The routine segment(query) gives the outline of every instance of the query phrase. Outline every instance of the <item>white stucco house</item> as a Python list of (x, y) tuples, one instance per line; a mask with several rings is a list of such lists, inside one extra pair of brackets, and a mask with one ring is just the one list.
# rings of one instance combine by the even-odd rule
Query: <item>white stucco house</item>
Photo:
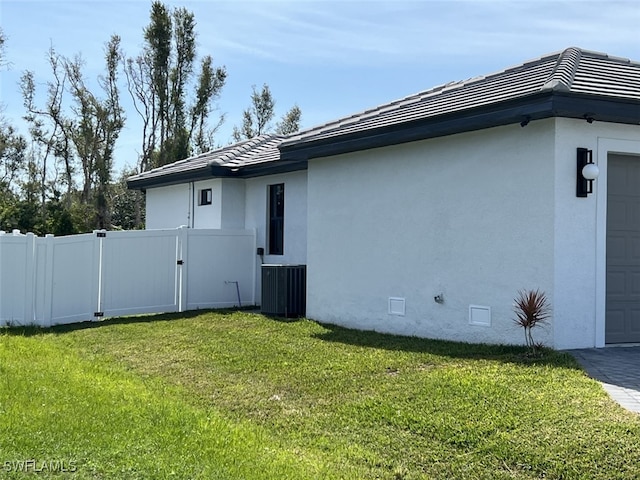
[[(572, 47), (487, 76), (447, 84), (286, 137), (261, 137), (129, 178), (129, 187), (147, 190), (147, 229), (178, 226), (255, 229), (267, 263), (302, 263), (307, 265), (307, 317), (324, 322), (377, 331), (472, 342), (523, 343), (522, 331), (513, 324), (512, 301), (520, 289), (544, 290), (553, 306), (553, 322), (537, 332), (536, 339), (556, 348), (601, 347), (611, 343), (640, 342), (640, 64), (636, 62)], [(600, 175), (590, 182), (582, 175), (584, 164), (595, 163)]]

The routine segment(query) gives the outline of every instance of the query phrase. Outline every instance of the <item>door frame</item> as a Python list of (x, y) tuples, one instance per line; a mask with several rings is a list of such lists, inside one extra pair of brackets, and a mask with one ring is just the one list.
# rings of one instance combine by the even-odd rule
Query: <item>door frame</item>
[(600, 170), (600, 174), (597, 180), (596, 217), (596, 295), (595, 307), (596, 311), (595, 340), (595, 348), (605, 347), (606, 298), (606, 244), (607, 222), (606, 214), (607, 210), (607, 180), (608, 154), (633, 155), (640, 155), (640, 141), (605, 138), (599, 137), (597, 145), (597, 157), (596, 161)]

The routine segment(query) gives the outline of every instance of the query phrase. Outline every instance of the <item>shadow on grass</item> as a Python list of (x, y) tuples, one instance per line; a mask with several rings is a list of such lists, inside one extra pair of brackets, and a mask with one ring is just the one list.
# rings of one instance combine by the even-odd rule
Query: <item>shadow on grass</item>
[[(581, 369), (578, 363), (570, 354), (543, 348), (539, 355), (532, 356), (524, 346), (466, 343), (413, 337), (350, 329), (334, 325), (318, 323), (324, 328), (325, 332), (312, 334), (312, 338), (327, 342), (337, 343), (359, 347), (430, 354), (454, 358), (471, 359), (483, 359), (532, 365), (548, 365), (567, 368)], [(251, 306), (240, 308), (191, 310), (191, 311), (109, 318), (101, 321), (91, 321), (55, 326), (47, 328), (17, 326), (1, 329), (4, 334), (22, 336), (34, 336), (51, 333), (58, 334), (117, 325), (137, 324), (185, 320), (209, 313), (220, 316), (229, 316), (239, 312), (252, 313), (260, 313), (258, 308)], [(305, 320), (304, 318), (288, 318), (264, 315), (265, 319), (285, 324), (290, 324)]]
[(27, 326), (11, 326), (0, 329), (0, 333), (19, 336), (33, 336), (50, 333), (57, 334), (64, 334), (69, 332), (119, 325), (150, 323), (166, 321), (171, 321), (184, 320), (197, 317), (209, 313), (225, 316), (231, 315), (237, 312), (260, 312), (255, 306), (249, 306), (240, 308), (210, 309), (191, 310), (183, 312), (175, 312), (155, 314), (148, 314), (118, 317), (112, 317), (104, 320), (94, 321), (88, 321), (57, 325), (49, 327)]
[(360, 347), (382, 349), (392, 351), (398, 351), (422, 353), (461, 359), (480, 359), (493, 360), (510, 363), (516, 363), (532, 365), (546, 365), (565, 368), (580, 369), (579, 365), (572, 356), (567, 353), (544, 348), (536, 355), (531, 355), (527, 347), (512, 345), (478, 344), (386, 334), (373, 331), (361, 331), (328, 324), (322, 324), (327, 331), (312, 335), (318, 339), (324, 341), (345, 344)]

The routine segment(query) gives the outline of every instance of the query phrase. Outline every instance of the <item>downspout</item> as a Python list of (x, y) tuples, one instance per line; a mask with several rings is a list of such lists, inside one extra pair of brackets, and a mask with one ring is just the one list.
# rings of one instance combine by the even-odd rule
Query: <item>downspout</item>
[(194, 200), (195, 194), (194, 187), (194, 183), (193, 181), (189, 183), (188, 215), (188, 219), (187, 226), (190, 228), (194, 228), (195, 222), (195, 209)]

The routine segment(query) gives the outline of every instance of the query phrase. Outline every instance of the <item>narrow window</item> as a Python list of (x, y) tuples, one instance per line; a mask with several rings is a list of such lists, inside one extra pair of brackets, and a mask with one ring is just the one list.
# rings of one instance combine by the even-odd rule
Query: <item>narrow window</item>
[(268, 186), (268, 253), (272, 255), (283, 255), (284, 233), (284, 184), (277, 184)]
[(210, 188), (208, 189), (203, 189), (199, 190), (199, 200), (198, 205), (202, 206), (203, 205), (211, 205), (212, 203), (212, 189)]

